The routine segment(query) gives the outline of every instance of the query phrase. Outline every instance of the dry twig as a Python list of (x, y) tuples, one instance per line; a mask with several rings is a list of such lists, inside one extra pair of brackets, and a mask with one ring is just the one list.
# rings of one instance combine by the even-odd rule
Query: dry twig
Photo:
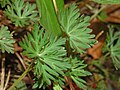
[(3, 90), (6, 90), (10, 77), (11, 71), (9, 68), (8, 74), (5, 85)]
[(1, 83), (0, 90), (3, 90), (4, 88), (5, 76), (5, 65), (4, 67), (5, 63), (5, 58), (2, 58), (1, 69)]

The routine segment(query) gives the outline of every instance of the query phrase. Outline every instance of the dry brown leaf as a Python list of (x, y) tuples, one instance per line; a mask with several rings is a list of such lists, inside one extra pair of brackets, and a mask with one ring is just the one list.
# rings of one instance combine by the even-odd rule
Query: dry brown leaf
[(93, 19), (95, 20), (91, 21), (91, 25), (89, 27), (94, 31), (92, 33), (96, 35), (96, 40), (99, 42), (93, 46), (93, 47), (88, 49), (87, 52), (87, 54), (91, 55), (93, 58), (94, 59), (98, 59), (102, 54), (102, 47), (104, 43), (106, 36), (105, 34), (108, 29), (106, 24), (102, 22), (101, 22), (97, 19)]
[(87, 53), (93, 57), (93, 59), (98, 59), (101, 55), (101, 50), (104, 43), (105, 42), (98, 42), (98, 43), (93, 46), (93, 47), (88, 49)]

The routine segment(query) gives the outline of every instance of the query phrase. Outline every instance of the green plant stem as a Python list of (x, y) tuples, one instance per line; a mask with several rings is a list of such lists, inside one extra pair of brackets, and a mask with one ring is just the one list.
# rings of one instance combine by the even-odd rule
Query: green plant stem
[(14, 87), (24, 78), (31, 69), (31, 67), (33, 64), (32, 62), (30, 65), (25, 71), (19, 78), (20, 79), (17, 79), (14, 83), (8, 90), (13, 90)]
[(67, 56), (70, 57), (71, 49), (70, 48), (69, 41), (67, 39), (66, 44)]
[(96, 12), (95, 13), (91, 18), (91, 20), (95, 18), (100, 12), (106, 8), (106, 5), (104, 5)]

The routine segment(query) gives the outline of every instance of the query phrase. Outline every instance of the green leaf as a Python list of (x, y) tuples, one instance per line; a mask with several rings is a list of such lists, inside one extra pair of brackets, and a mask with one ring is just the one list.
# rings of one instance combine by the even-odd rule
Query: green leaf
[(9, 28), (5, 26), (1, 26), (0, 29), (0, 48), (3, 54), (6, 50), (8, 53), (14, 53), (14, 50), (13, 45), (15, 42), (13, 39), (13, 35), (9, 33), (11, 32), (7, 29)]
[(97, 86), (96, 90), (107, 90), (107, 86), (104, 80), (100, 80), (97, 85)]
[(107, 12), (103, 11), (97, 16), (101, 21), (105, 22), (105, 19), (108, 17)]
[(86, 87), (84, 83), (85, 83), (86, 82), (82, 83), (84, 82), (81, 82), (81, 79), (71, 76), (72, 80), (77, 84), (77, 86), (85, 90), (86, 90), (87, 87)]
[(48, 29), (48, 32), (53, 34), (55, 36), (61, 35), (61, 31), (57, 18), (53, 3), (53, 1), (51, 0), (36, 0), (36, 1), (38, 8), (40, 16), (40, 22), (44, 29), (45, 28), (47, 31)]
[(68, 62), (70, 62), (72, 66), (71, 67), (68, 71), (67, 73), (66, 71), (66, 75), (70, 77), (71, 77), (71, 78), (77, 85), (79, 87), (85, 90), (86, 86), (85, 87), (86, 81), (81, 78), (83, 77), (91, 75), (92, 74), (84, 69), (87, 65), (82, 62), (84, 61), (81, 61), (76, 58), (72, 59), (71, 56), (68, 60)]
[(102, 4), (120, 4), (120, 0), (92, 0), (95, 2)]
[(32, 22), (37, 20), (37, 11), (35, 11), (36, 7), (36, 5), (34, 4), (31, 5), (31, 4), (27, 2), (26, 4), (24, 1), (25, 0), (16, 0), (14, 1), (13, 1), (10, 3), (9, 4), (7, 7), (7, 8), (4, 12), (9, 19), (17, 26), (24, 27), (22, 26), (28, 25)]
[(8, 0), (0, 0), (0, 4), (3, 9), (6, 5)]
[(64, 0), (55, 0), (56, 2), (57, 7), (58, 11), (60, 11), (64, 9)]
[(58, 18), (59, 16), (59, 20), (61, 27), (62, 31), (66, 34), (66, 37), (70, 44), (71, 48), (80, 53), (83, 53), (85, 49), (89, 48), (89, 47), (95, 43), (95, 40), (93, 39), (91, 39), (95, 36), (90, 34), (92, 30), (88, 28), (87, 27), (91, 24), (89, 23), (90, 17), (86, 16), (88, 17), (80, 16), (79, 10), (76, 5), (75, 3), (71, 5), (69, 7), (65, 9), (60, 12), (59, 13)]
[[(32, 32), (27, 34), (25, 37), (26, 38), (21, 40), (20, 44), (24, 50), (23, 53), (25, 55), (34, 60), (35, 60), (34, 73), (34, 74), (36, 77), (39, 85), (37, 86), (35, 83), (34, 87), (40, 87), (38, 88), (45, 87), (51, 84), (51, 82), (55, 82), (60, 83), (64, 81), (58, 78), (65, 76), (64, 75), (63, 69), (65, 72), (71, 66), (68, 61), (67, 63), (64, 59), (65, 56), (66, 58), (66, 51), (64, 47), (63, 46), (65, 43), (65, 39), (63, 38), (58, 38), (48, 34), (48, 32), (44, 32), (46, 31), (43, 29), (39, 30), (39, 27), (37, 23), (34, 27), (34, 31), (33, 29)], [(59, 79), (60, 81), (57, 80)]]
[(63, 90), (59, 85), (55, 85), (53, 88), (53, 90)]
[(109, 28), (109, 32), (108, 32), (106, 41), (103, 49), (105, 53), (106, 51), (110, 56), (116, 68), (116, 69), (120, 69), (120, 31), (118, 31), (114, 32), (114, 28), (112, 26), (110, 27)]
[(14, 89), (13, 87), (13, 90), (27, 90), (27, 87), (25, 83), (26, 82), (20, 81), (18, 85), (17, 83), (17, 85)]

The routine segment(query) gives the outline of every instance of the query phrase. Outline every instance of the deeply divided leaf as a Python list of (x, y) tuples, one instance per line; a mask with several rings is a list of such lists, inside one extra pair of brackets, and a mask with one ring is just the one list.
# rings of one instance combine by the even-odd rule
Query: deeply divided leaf
[(35, 4), (31, 5), (31, 4), (27, 2), (26, 4), (24, 1), (25, 0), (13, 0), (15, 1), (11, 1), (7, 6), (7, 8), (4, 13), (5, 13), (8, 18), (17, 26), (24, 27), (22, 26), (28, 25), (32, 22), (37, 20), (36, 15), (37, 17), (37, 11), (34, 9), (36, 9), (36, 5)]
[(83, 53), (85, 49), (89, 48), (89, 47), (95, 43), (95, 40), (93, 39), (94, 37), (95, 36), (90, 34), (92, 30), (87, 27), (90, 25), (89, 22), (90, 18), (88, 16), (86, 17), (80, 15), (79, 10), (75, 4), (72, 4), (72, 5), (67, 8), (66, 8), (60, 12), (59, 11), (59, 15), (58, 16), (62, 31), (66, 34), (66, 37), (70, 44), (71, 48), (80, 53)]
[(113, 26), (109, 27), (109, 32), (107, 33), (107, 37), (104, 47), (103, 51), (104, 49), (104, 52), (107, 52), (110, 56), (116, 68), (116, 69), (120, 69), (120, 32), (118, 31), (114, 32), (114, 28), (112, 27)]
[(13, 36), (8, 29), (9, 28), (5, 26), (1, 26), (0, 29), (0, 48), (3, 54), (6, 50), (8, 53), (14, 53), (14, 50), (13, 45), (15, 42), (15, 40), (13, 40)]
[(81, 89), (86, 90), (86, 84), (85, 86), (86, 82), (84, 79), (81, 78), (83, 77), (91, 75), (91, 73), (85, 70), (85, 68), (87, 65), (82, 62), (84, 61), (79, 60), (76, 58), (72, 59), (74, 58), (70, 58), (69, 57), (68, 62), (70, 62), (72, 66), (71, 67), (68, 71), (67, 73), (66, 71), (66, 74), (69, 78), (70, 76), (72, 80), (76, 83), (78, 87), (83, 88)]
[[(64, 47), (63, 46), (65, 43), (65, 39), (63, 38), (59, 38), (51, 36), (43, 29), (40, 30), (38, 24), (36, 24), (34, 28), (35, 29), (31, 31), (33, 32), (27, 34), (24, 39), (23, 38), (21, 42), (20, 43), (20, 44), (24, 50), (23, 53), (25, 55), (34, 60), (35, 60), (34, 73), (35, 77), (36, 75), (36, 80), (37, 80), (39, 85), (37, 87), (41, 88), (42, 87), (46, 87), (46, 86), (51, 84), (52, 80), (54, 82), (58, 82), (59, 84), (58, 79), (62, 82), (64, 82), (58, 78), (64, 76), (64, 74), (63, 70), (67, 70), (71, 65), (67, 62), (64, 59), (64, 58), (66, 55), (66, 51)], [(33, 87), (36, 87), (36, 83), (35, 86)]]

